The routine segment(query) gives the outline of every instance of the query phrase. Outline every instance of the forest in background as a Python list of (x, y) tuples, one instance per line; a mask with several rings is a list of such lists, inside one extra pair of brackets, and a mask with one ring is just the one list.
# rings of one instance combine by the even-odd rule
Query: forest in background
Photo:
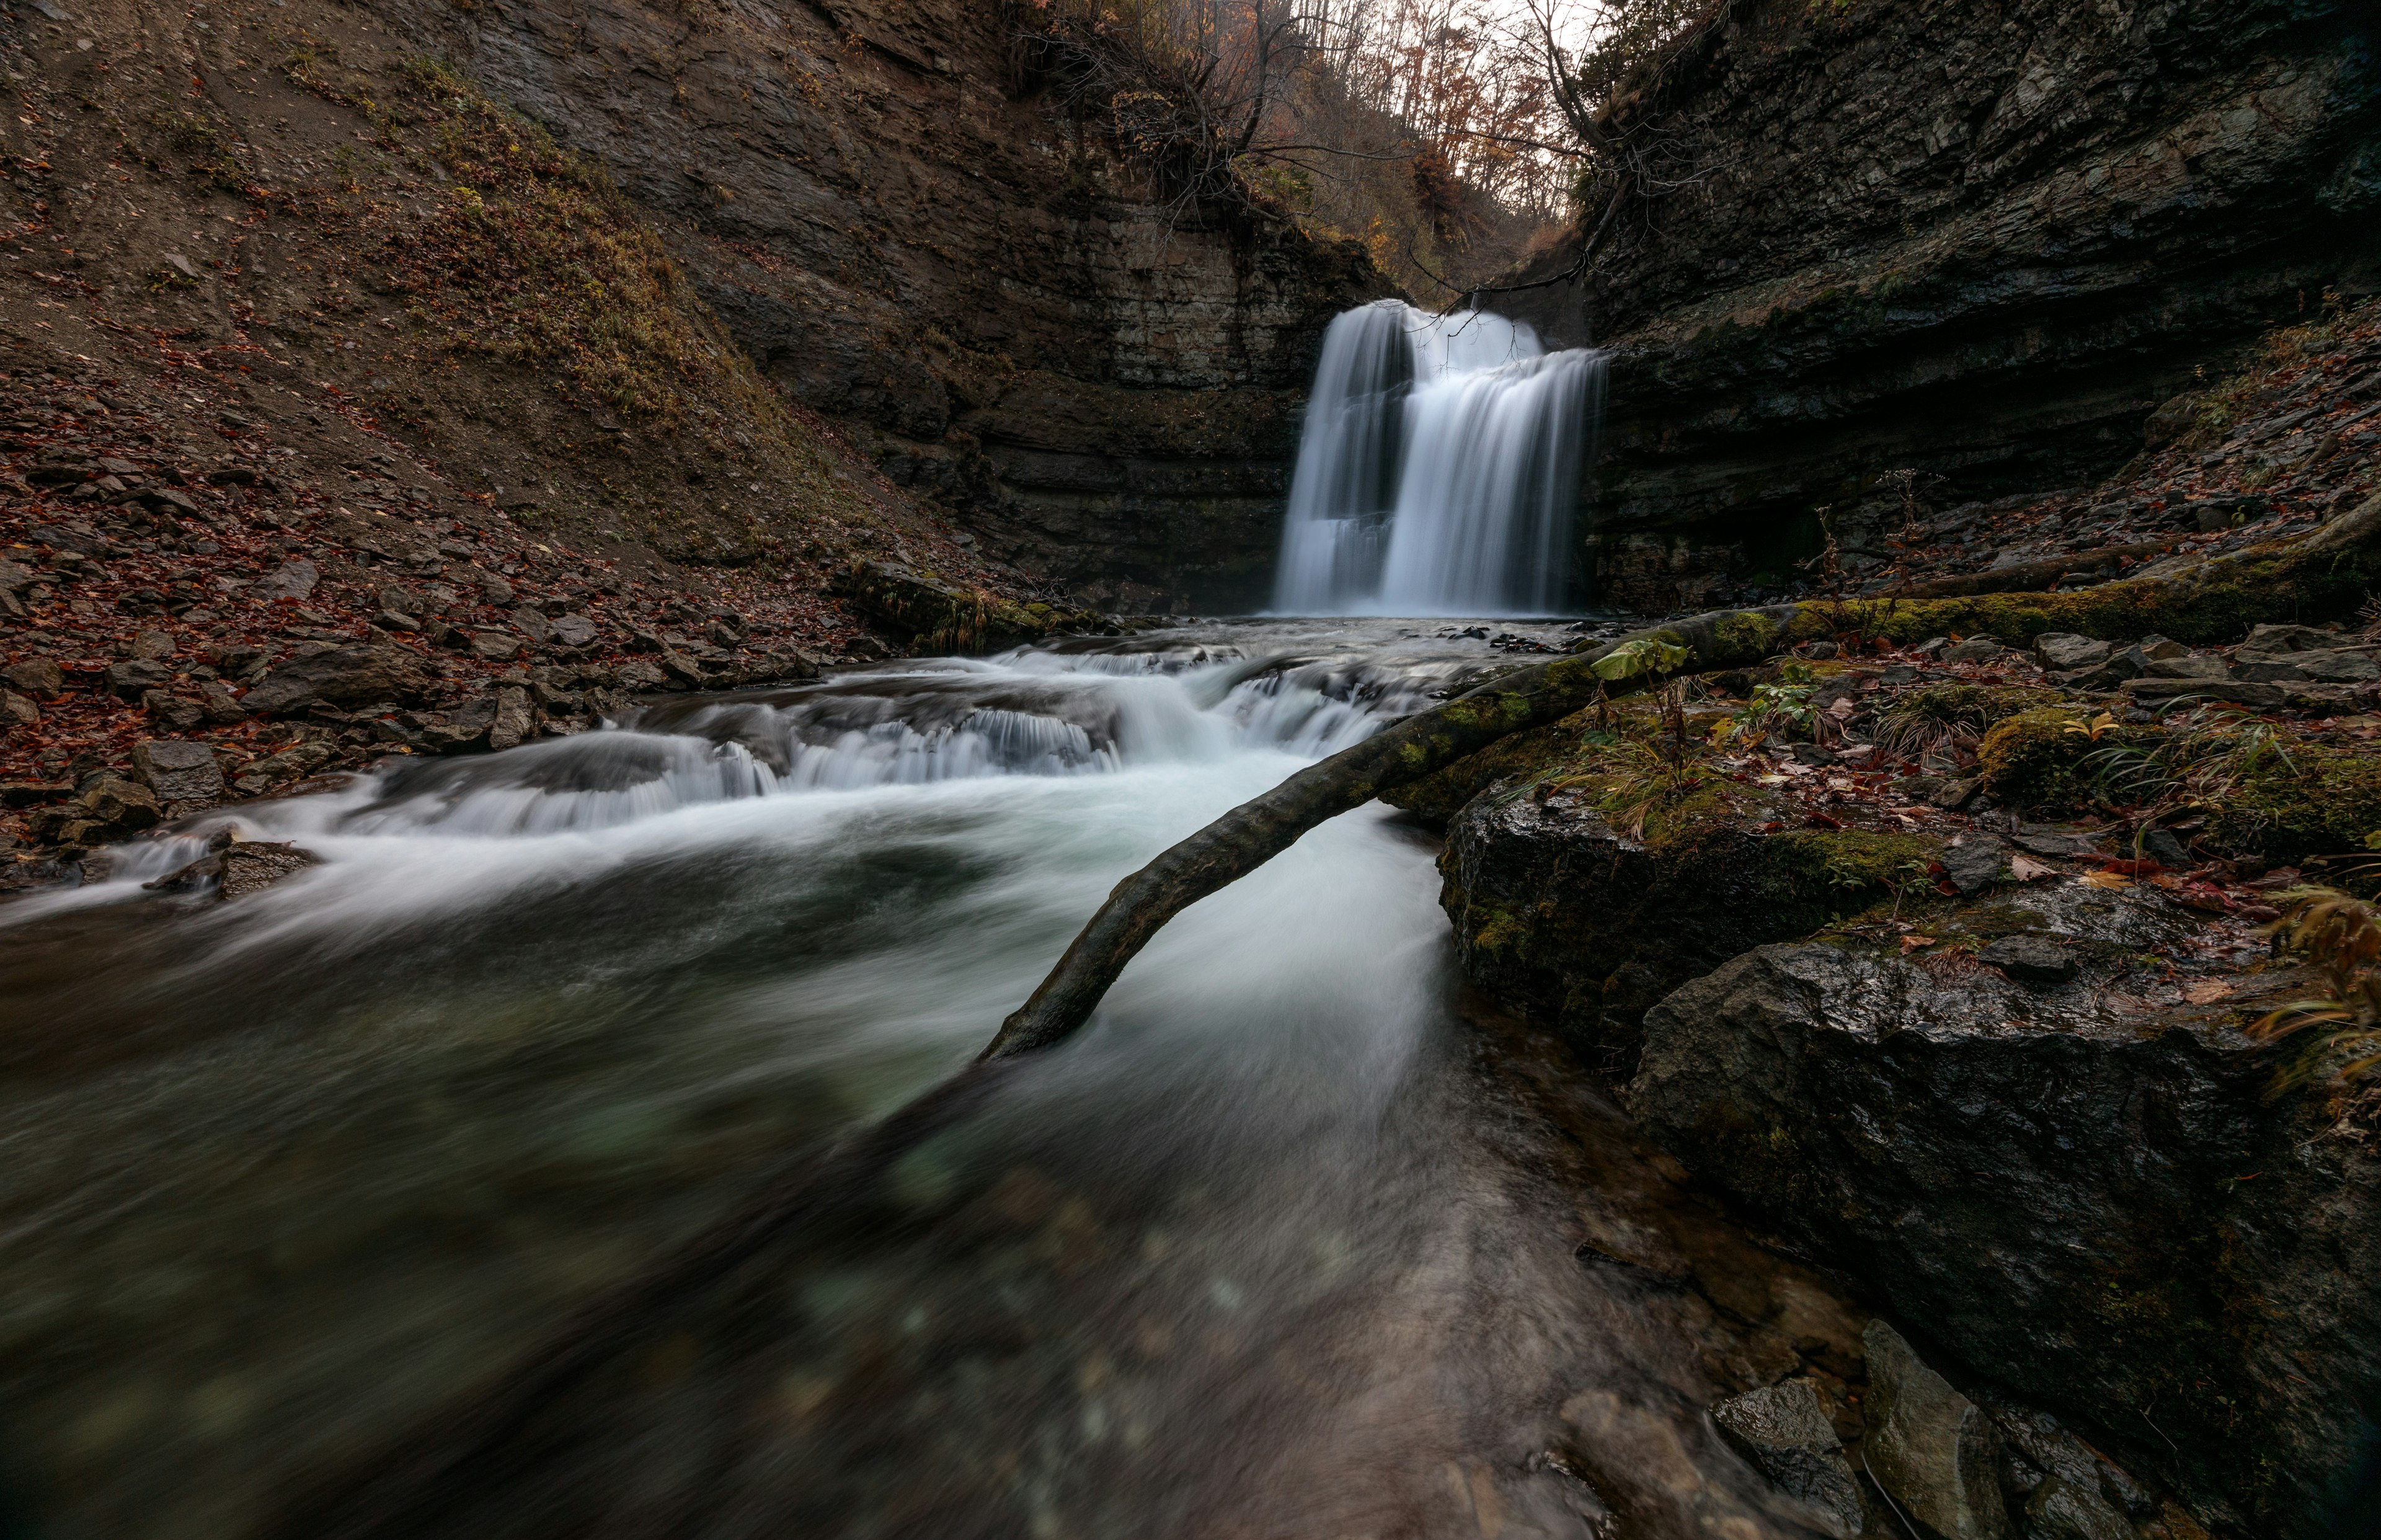
[(1424, 306), (1446, 308), (1559, 241), (1588, 189), (1608, 178), (1614, 151), (1593, 128), (1596, 116), (1638, 69), (1708, 21), (1719, 7), (1707, 0), (1020, 0), (1018, 34), (1023, 83), (1054, 90), (1106, 125), (1118, 147), (1148, 161), (1169, 197), (1289, 220), (1317, 238), (1361, 239), (1378, 266)]

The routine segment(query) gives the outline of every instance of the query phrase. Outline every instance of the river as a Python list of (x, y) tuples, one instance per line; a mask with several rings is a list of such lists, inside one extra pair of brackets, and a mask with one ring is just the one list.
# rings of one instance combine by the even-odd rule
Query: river
[[(1556, 625), (1246, 621), (1019, 653), (854, 667), (792, 690), (658, 700), (624, 729), (397, 768), (335, 793), (229, 809), (248, 837), (297, 839), (324, 863), (229, 903), (140, 888), (197, 847), (147, 841), (110, 883), (1, 907), (0, 1476), (22, 1532), (62, 1540), (297, 1535), (1764, 1536), (1817, 1534), (1720, 1441), (1704, 1409), (1800, 1362), (1850, 1362), (1861, 1315), (1820, 1277), (1759, 1247), (1636, 1137), (1560, 1044), (1463, 995), (1425, 832), (1378, 804), (1323, 827), (1251, 878), (1191, 908), (1131, 964), (1085, 1033), (1022, 1066), (817, 1221), (758, 1236), (714, 1272), (662, 1287), (586, 1331), (572, 1314), (681, 1251), (822, 1147), (960, 1069), (1027, 994), (1117, 878), (1295, 768), (1512, 660), (1492, 634), (1559, 643)], [(592, 1345), (568, 1393), (540, 1398), (463, 1466), (409, 1463), (535, 1347), (575, 1330)]]

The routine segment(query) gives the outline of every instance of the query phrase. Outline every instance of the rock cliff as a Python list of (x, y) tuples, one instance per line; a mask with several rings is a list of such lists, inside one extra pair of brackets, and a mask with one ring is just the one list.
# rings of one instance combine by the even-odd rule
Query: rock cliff
[[(1736, 0), (1656, 80), (1621, 97), (1608, 120), (1648, 157), (1644, 189), (1622, 199), (1582, 277), (1558, 282), (1578, 258), (1574, 241), (1520, 276), (1535, 287), (1497, 299), (1564, 344), (1594, 340), (1617, 351), (1590, 552), (1606, 596), (1641, 605), (1688, 604), (1728, 587), (1781, 581), (1821, 545), (1820, 509), (1841, 537), (1884, 516), (1879, 476), (1910, 470), (1935, 507), (2070, 484), (2112, 470), (2142, 446), (2144, 419), (2267, 324), (2320, 308), (2326, 289), (2369, 293), (2381, 274), (2368, 234), (2381, 197), (2381, 20), (2350, 0), (2114, 0), (2086, 6), (2052, 0)], [(1605, 189), (1590, 185), (1589, 224), (1601, 222)]]
[(1301, 399), (1324, 324), (1341, 308), (1386, 291), (1360, 246), (1318, 246), (1279, 226), (1248, 227), (1161, 199), (1019, 69), (1014, 11), (946, 0), (862, 0), (815, 6), (517, 3), (471, 8), (416, 1), (385, 8), (404, 33), (601, 164), (660, 226), (712, 308), (774, 381), (850, 432), (898, 483), (946, 500), (996, 555), (1115, 608), (1144, 609), (1177, 600), (1212, 608), (1252, 603), (1268, 581)]

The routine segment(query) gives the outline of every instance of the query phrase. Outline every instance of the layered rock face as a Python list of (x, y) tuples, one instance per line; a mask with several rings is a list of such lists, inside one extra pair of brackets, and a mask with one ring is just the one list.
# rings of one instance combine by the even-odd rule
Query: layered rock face
[(1302, 397), (1322, 328), (1337, 311), (1385, 291), (1359, 246), (1320, 247), (1279, 227), (1239, 227), (1165, 200), (1106, 153), (1018, 65), (1019, 14), (950, 0), (678, 7), (615, 0), (567, 6), (545, 0), (475, 8), (414, 2), (392, 9), (405, 32), (602, 163), (665, 230), (711, 305), (776, 383), (848, 430), (900, 482), (947, 499), (993, 551), (1107, 606), (1142, 609), (1178, 601), (1213, 608), (1254, 601), (1269, 577)]
[[(2161, 1473), (2224, 1529), (2260, 1535), (2323, 1534), (2326, 1496), (2355, 1460), (2381, 1354), (2374, 1331), (2381, 1165), (2307, 1095), (2273, 1096), (2278, 1057), (2241, 1035), (2238, 1023), (2309, 988), (2297, 971), (2226, 981), (2159, 976), (2142, 957), (2190, 953), (2198, 926), (2158, 899), (2065, 885), (1982, 905), (1964, 921), (1975, 936), (2004, 935), (1979, 961), (1907, 959), (1899, 947), (1843, 937), (1756, 949), (1676, 992), (1646, 1015), (1642, 1067), (1627, 1097), (1652, 1134), (1718, 1182), (1859, 1268), (1893, 1309), (1970, 1364), (2027, 1397), (2079, 1417), (2142, 1469)], [(2061, 972), (1991, 964), (2015, 936), (2066, 958)], [(2257, 944), (2244, 926), (2225, 940), (2246, 953)]]
[[(2353, 0), (2118, 0), (2085, 6), (2057, 0), (1738, 0), (1658, 82), (1618, 104), (1611, 119), (1648, 152), (1651, 194), (1623, 200), (1584, 278), (1498, 299), (1565, 345), (1593, 340), (1617, 350), (1590, 549), (1605, 597), (1645, 605), (1687, 605), (1749, 581), (1779, 581), (1823, 544), (1819, 509), (1850, 551), (1900, 517), (1901, 498), (1878, 496), (1880, 475), (1907, 469), (1934, 507), (2069, 484), (2112, 469), (2138, 450), (2152, 409), (2266, 325), (2381, 282), (2370, 229), (2381, 203), (2381, 16)], [(1521, 276), (1543, 280), (1573, 264), (1571, 245)]]

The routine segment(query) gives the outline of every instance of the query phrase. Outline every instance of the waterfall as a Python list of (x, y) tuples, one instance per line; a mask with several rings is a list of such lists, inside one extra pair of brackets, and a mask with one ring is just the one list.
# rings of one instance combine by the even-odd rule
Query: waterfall
[(1386, 299), (1342, 313), (1326, 331), (1293, 482), (1275, 601), (1276, 611), (1300, 614), (1545, 615), (1560, 607), (1565, 590), (1570, 513), (1580, 468), (1601, 415), (1604, 356), (1582, 348), (1546, 354), (1529, 326), (1483, 311), (1434, 315)]

